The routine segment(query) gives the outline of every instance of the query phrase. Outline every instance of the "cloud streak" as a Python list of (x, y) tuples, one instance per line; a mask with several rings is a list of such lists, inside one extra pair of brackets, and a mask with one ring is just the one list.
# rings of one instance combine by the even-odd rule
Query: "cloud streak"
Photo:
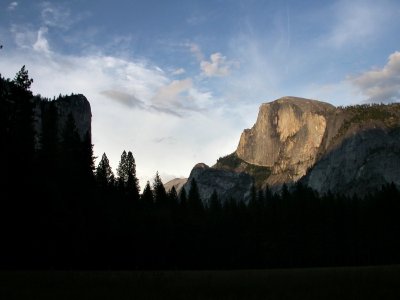
[(9, 11), (12, 11), (16, 9), (18, 5), (18, 2), (14, 1), (10, 3), (7, 8)]
[(37, 38), (34, 44), (33, 43), (33, 48), (35, 51), (42, 52), (46, 54), (48, 54), (50, 53), (50, 49), (48, 41), (45, 36), (45, 35), (48, 31), (47, 27), (41, 27), (37, 33)]
[(104, 90), (106, 91), (101, 91), (100, 94), (103, 95), (112, 100), (114, 100), (119, 103), (130, 108), (139, 108), (143, 109), (144, 107), (144, 102), (136, 98), (134, 95), (119, 91), (113, 90)]
[(351, 84), (357, 88), (362, 94), (368, 98), (367, 101), (387, 102), (400, 101), (400, 52), (396, 51), (389, 56), (387, 64), (383, 68), (379, 69), (371, 70), (357, 76), (353, 76), (348, 78)]

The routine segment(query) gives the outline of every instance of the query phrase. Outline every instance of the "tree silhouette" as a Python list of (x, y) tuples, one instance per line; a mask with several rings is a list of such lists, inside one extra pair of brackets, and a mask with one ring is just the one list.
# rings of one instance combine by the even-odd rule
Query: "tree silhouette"
[(33, 79), (31, 78), (29, 78), (28, 72), (29, 71), (25, 69), (25, 65), (23, 65), (23, 66), (19, 72), (16, 75), (13, 81), (16, 85), (18, 87), (23, 89), (27, 91), (29, 91), (32, 83), (33, 83)]
[(139, 200), (140, 196), (139, 192), (140, 192), (139, 184), (138, 180), (136, 176), (136, 167), (135, 160), (131, 151), (130, 150), (127, 154), (125, 150), (124, 150), (121, 156), (121, 161), (120, 159), (119, 165), (117, 169), (118, 181), (118, 189), (125, 194), (128, 199), (135, 201)]
[(102, 156), (102, 157), (96, 169), (95, 177), (98, 185), (101, 189), (107, 190), (108, 189), (114, 185), (114, 175), (105, 152)]
[(144, 206), (148, 207), (152, 205), (153, 205), (154, 201), (154, 195), (150, 185), (150, 183), (148, 180), (141, 196), (141, 202), (142, 202)]
[(188, 210), (195, 214), (200, 214), (203, 212), (204, 208), (199, 192), (196, 180), (192, 178), (188, 195)]
[(154, 196), (156, 205), (159, 206), (165, 206), (167, 203), (167, 195), (164, 186), (157, 170), (154, 180), (153, 185)]

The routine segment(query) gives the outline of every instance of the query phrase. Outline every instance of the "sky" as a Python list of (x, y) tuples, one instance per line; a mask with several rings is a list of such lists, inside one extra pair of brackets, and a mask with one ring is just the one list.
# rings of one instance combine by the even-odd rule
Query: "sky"
[(24, 64), (33, 80), (32, 92), (50, 98), (61, 94), (82, 93), (90, 100), (92, 111), (92, 136), (95, 154), (98, 158), (105, 152), (115, 170), (123, 151), (132, 151), (136, 161), (138, 178), (142, 187), (159, 172), (164, 182), (176, 177), (188, 177), (193, 166), (200, 161), (212, 166), (219, 157), (232, 153), (236, 148), (243, 129), (251, 127), (255, 122), (260, 104), (285, 96), (295, 96), (321, 100), (337, 106), (374, 102), (398, 102), (400, 98), (400, 4), (399, 0), (303, 1), (211, 0), (147, 0), (123, 1), (119, 0), (17, 1), (0, 0), (0, 72), (3, 77), (12, 78)]

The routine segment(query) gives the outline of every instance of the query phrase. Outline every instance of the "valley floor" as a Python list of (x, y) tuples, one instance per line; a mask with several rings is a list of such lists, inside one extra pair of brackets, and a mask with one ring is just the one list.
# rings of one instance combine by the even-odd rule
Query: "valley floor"
[(107, 271), (101, 272), (81, 271), (0, 271), (0, 299), (141, 299), (400, 299), (400, 265), (396, 266), (352, 267), (330, 268), (259, 270), (221, 271)]

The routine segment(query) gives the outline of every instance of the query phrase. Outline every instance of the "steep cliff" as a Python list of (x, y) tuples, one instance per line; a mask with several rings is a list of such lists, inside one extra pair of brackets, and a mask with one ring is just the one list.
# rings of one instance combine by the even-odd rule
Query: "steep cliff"
[[(328, 192), (363, 195), (379, 188), (384, 184), (393, 182), (400, 187), (400, 104), (382, 105), (361, 105), (337, 108), (327, 103), (314, 100), (292, 97), (285, 97), (261, 105), (256, 123), (251, 129), (245, 129), (241, 136), (237, 149), (234, 153), (219, 159), (212, 169), (228, 172), (249, 174), (253, 179), (257, 187), (269, 186), (277, 189), (284, 184), (289, 184), (300, 181), (321, 193)], [(209, 180), (210, 190), (215, 185)]]
[(247, 162), (252, 164), (271, 168), (271, 174), (265, 182), (270, 185), (275, 185), (297, 180), (306, 174), (307, 169), (314, 165), (321, 147), (323, 147), (323, 139), (327, 130), (327, 125), (331, 117), (335, 110), (334, 106), (322, 102), (299, 98), (289, 97), (284, 97), (273, 102), (262, 104), (259, 113), (256, 123), (251, 129), (247, 129), (242, 133), (236, 153), (238, 157)]
[(37, 147), (40, 147), (40, 138), (42, 131), (42, 125), (44, 114), (49, 111), (50, 105), (54, 103), (57, 113), (57, 130), (59, 137), (63, 130), (69, 114), (72, 114), (79, 135), (82, 141), (87, 133), (91, 136), (91, 122), (92, 116), (90, 103), (85, 96), (81, 94), (76, 94), (78, 95), (62, 96), (57, 99), (52, 101), (45, 101), (39, 97), (35, 99), (34, 111), (36, 142)]

